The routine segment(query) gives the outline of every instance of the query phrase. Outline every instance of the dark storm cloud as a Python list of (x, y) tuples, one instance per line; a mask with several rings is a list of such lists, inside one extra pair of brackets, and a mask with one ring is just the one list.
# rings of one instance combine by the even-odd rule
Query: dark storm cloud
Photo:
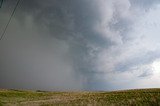
[[(89, 2), (85, 1), (80, 1), (82, 2), (76, 1), (56, 1), (58, 0), (53, 1), (49, 0), (50, 1), (38, 1), (34, 0), (32, 1), (26, 0), (28, 1), (21, 1), (20, 4), (22, 4), (18, 8), (15, 18), (19, 20), (21, 22), (20, 25), (26, 26), (26, 17), (29, 16), (33, 17), (33, 23), (40, 28), (46, 28), (49, 30), (49, 34), (48, 34), (51, 38), (55, 38), (61, 40), (65, 42), (69, 45), (69, 49), (70, 57), (71, 57), (74, 64), (71, 66), (75, 68), (74, 69), (77, 78), (78, 77), (85, 77), (86, 81), (84, 83), (84, 87), (81, 88), (90, 89), (90, 85), (87, 85), (88, 81), (93, 79), (96, 77), (93, 77), (96, 71), (94, 70), (94, 66), (92, 62), (93, 58), (91, 55), (91, 51), (93, 56), (94, 55), (98, 52), (91, 47), (94, 45), (99, 47), (103, 45), (106, 46), (110, 45), (109, 41), (105, 40), (101, 37), (93, 30), (92, 26), (96, 23), (98, 16), (97, 11), (93, 11), (95, 10), (93, 6), (90, 6)], [(23, 59), (19, 61), (23, 61), (26, 60), (26, 62), (21, 62), (21, 65), (24, 66), (24, 63), (26, 68), (19, 68), (17, 72), (13, 71), (19, 74), (11, 75), (14, 77), (19, 76), (24, 74), (18, 71), (22, 70), (27, 71), (30, 66), (32, 71), (33, 66), (31, 64), (36, 65), (34, 66), (38, 66), (36, 59), (32, 59), (36, 61), (36, 63), (32, 63), (30, 64), (27, 62), (31, 61), (24, 58), (26, 57), (18, 57)], [(43, 72), (39, 72), (38, 70), (39, 65), (35, 70), (35, 74), (31, 72), (26, 72), (28, 73), (32, 73), (34, 78), (36, 71), (37, 69), (38, 76), (43, 75), (44, 75)], [(46, 51), (45, 55), (49, 55), (47, 54), (52, 51), (44, 50)], [(51, 73), (46, 70), (49, 70), (47, 67), (45, 72), (46, 73), (51, 74)], [(53, 77), (55, 77), (54, 75), (56, 72), (52, 73)], [(15, 84), (17, 80), (22, 78), (17, 78), (19, 79), (15, 79)], [(33, 82), (33, 84), (41, 84), (39, 83)], [(38, 53), (38, 49), (37, 51), (37, 55), (42, 53)], [(37, 78), (36, 76), (35, 81), (37, 81), (38, 77)], [(26, 81), (27, 78), (24, 78), (24, 81)], [(53, 45), (59, 45), (54, 43), (53, 43)], [(33, 51), (29, 49), (29, 51), (33, 52), (35, 51)], [(45, 61), (40, 59), (39, 59), (39, 61)], [(18, 68), (14, 68), (15, 71)], [(54, 86), (57, 87), (56, 83)], [(34, 31), (30, 34), (32, 35)], [(56, 82), (60, 82), (62, 81), (58, 81)], [(42, 57), (44, 57), (43, 54)], [(27, 66), (28, 63), (29, 66)], [(57, 59), (52, 59), (55, 60)], [(44, 67), (46, 66), (45, 64)], [(91, 72), (94, 71), (93, 73)], [(63, 72), (62, 75), (63, 77)], [(42, 82), (43, 84), (43, 79)]]
[[(120, 1), (116, 0), (54, 0), (21, 0), (9, 29), (2, 43), (1, 48), (2, 52), (1, 53), (3, 57), (0, 58), (1, 64), (1, 81), (1, 86), (4, 87), (40, 89), (73, 89), (98, 90), (113, 89), (114, 87), (110, 82), (111, 79), (107, 78), (110, 74), (110, 72), (130, 72), (133, 67), (149, 64), (157, 58), (159, 58), (158, 51), (146, 50), (141, 44), (139, 50), (134, 42), (140, 37), (137, 35), (132, 35), (131, 33), (134, 29), (134, 25), (142, 14), (144, 15), (143, 10), (151, 8), (154, 4), (158, 3), (158, 0), (124, 0)], [(13, 8), (16, 0), (11, 0), (5, 2), (1, 15), (8, 16), (12, 11), (7, 10), (7, 6)], [(139, 77), (143, 76), (144, 77), (148, 75), (148, 71), (144, 70), (144, 72), (138, 74)], [(1, 17), (0, 20), (6, 20)], [(144, 48), (146, 51), (142, 54)], [(137, 12), (137, 9), (142, 10)], [(2, 28), (5, 24), (3, 22)], [(16, 50), (12, 48), (18, 48)], [(13, 69), (13, 72), (9, 71)], [(29, 84), (22, 84), (27, 83)]]
[(48, 28), (49, 28), (50, 32), (51, 32), (51, 36), (55, 37), (59, 39), (66, 39), (64, 40), (74, 39), (78, 41), (81, 40), (82, 44), (87, 42), (92, 43), (99, 46), (106, 45), (107, 45), (112, 42), (107, 41), (100, 36), (99, 35), (93, 28), (94, 25), (98, 23), (101, 19), (102, 18), (98, 16), (100, 15), (97, 10), (98, 9), (94, 9), (95, 2), (91, 3), (87, 0), (75, 1), (71, 0), (63, 1), (56, 1), (58, 0), (50, 1), (52, 0), (44, 1), (40, 1), (36, 0), (32, 1), (29, 0), (21, 2), (23, 3), (21, 4), (25, 6), (23, 7), (22, 8), (22, 14), (24, 13), (26, 16), (25, 12), (26, 13), (33, 16), (34, 17), (34, 21), (39, 24)]
[[(94, 5), (96, 5), (95, 2), (91, 3), (90, 2), (85, 0), (79, 1), (74, 1), (70, 0), (66, 1), (42, 1), (40, 2), (35, 0), (34, 2), (26, 0), (28, 1), (21, 2), (23, 3), (21, 4), (25, 6), (20, 8), (22, 8), (22, 12), (26, 12), (26, 14), (22, 13), (25, 15), (32, 15), (36, 24), (41, 25), (48, 28), (50, 32), (50, 36), (61, 40), (65, 40), (70, 46), (70, 53), (74, 62), (74, 68), (78, 76), (82, 74), (86, 79), (87, 81), (85, 84), (85, 89), (90, 89), (90, 85), (86, 84), (89, 81), (91, 81), (96, 78), (94, 77), (93, 77), (96, 71), (96, 75), (98, 73), (95, 69), (93, 61), (94, 61), (94, 56), (91, 56), (91, 51), (95, 56), (98, 51), (93, 49), (95, 48), (93, 47), (99, 47), (97, 48), (107, 47), (113, 43), (108, 39), (104, 39), (104, 38), (100, 36), (100, 34), (93, 29), (93, 25), (94, 27), (101, 19), (99, 12), (95, 9)], [(95, 46), (91, 47), (90, 45)]]

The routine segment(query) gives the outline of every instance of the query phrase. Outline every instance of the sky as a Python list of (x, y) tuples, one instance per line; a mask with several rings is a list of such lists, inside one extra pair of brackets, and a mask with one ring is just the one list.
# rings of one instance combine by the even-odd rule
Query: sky
[[(149, 88), (156, 88), (160, 87), (160, 17), (160, 0), (20, 0), (19, 4), (14, 14), (0, 43), (0, 88), (17, 89), (46, 90), (54, 91), (55, 90), (98, 90), (105, 90), (105, 91), (126, 89)], [(14, 8), (18, 0), (4, 0), (4, 1), (0, 10), (0, 34), (1, 36)]]

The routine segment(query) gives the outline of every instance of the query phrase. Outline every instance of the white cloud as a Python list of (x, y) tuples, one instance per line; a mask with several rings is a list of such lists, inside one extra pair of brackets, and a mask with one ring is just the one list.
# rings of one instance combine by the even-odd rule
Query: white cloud
[[(106, 73), (106, 81), (111, 82), (114, 86), (115, 84), (115, 88), (124, 88), (155, 87), (160, 87), (156, 85), (160, 83), (159, 81), (160, 79), (157, 75), (155, 75), (156, 70), (159, 68), (159, 62), (154, 62), (158, 57), (159, 59), (160, 47), (160, 40), (159, 36), (160, 30), (159, 31), (160, 25), (160, 18), (159, 20), (160, 14), (159, 16), (160, 10), (160, 6), (157, 5), (153, 7), (148, 11), (144, 13), (143, 10), (136, 13), (134, 12), (138, 10), (132, 7), (132, 9), (130, 5), (126, 0), (125, 1), (127, 2), (118, 2), (116, 3), (116, 7), (118, 7), (119, 12), (118, 10), (119, 15), (125, 19), (127, 19), (134, 23), (135, 24), (131, 24), (132, 30), (129, 31), (126, 36), (129, 36), (131, 39), (124, 40), (122, 44), (122, 42), (117, 45), (110, 46), (110, 47), (105, 49), (104, 47), (103, 51), (99, 54), (97, 61), (98, 67), (97, 65), (97, 70), (101, 71), (105, 73)], [(115, 30), (110, 30), (108, 27), (107, 31), (108, 29), (111, 33), (110, 34), (113, 38), (114, 40), (118, 38), (119, 42), (120, 42), (123, 36)], [(109, 34), (105, 29), (101, 28), (99, 32), (104, 33), (103, 35), (105, 35)], [(152, 69), (154, 66), (155, 70)], [(141, 84), (141, 83), (145, 83), (146, 84)], [(141, 12), (141, 16), (139, 16), (140, 14)], [(150, 83), (154, 81), (154, 83)], [(134, 17), (136, 16), (137, 18)], [(124, 85), (123, 87), (121, 86)]]

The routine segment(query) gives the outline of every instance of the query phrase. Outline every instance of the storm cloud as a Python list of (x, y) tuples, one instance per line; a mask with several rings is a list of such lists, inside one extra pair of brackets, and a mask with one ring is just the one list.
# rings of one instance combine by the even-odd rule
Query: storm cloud
[[(152, 64), (160, 58), (159, 37), (158, 35), (160, 26), (158, 12), (160, 12), (160, 4), (159, 0), (91, 0), (25, 0), (21, 0), (4, 36), (0, 43), (0, 87), (5, 88), (28, 89), (57, 90), (107, 90), (149, 87), (157, 87), (160, 82), (156, 81), (157, 83), (151, 85), (151, 81), (155, 81), (158, 77), (153, 68)], [(5, 26), (16, 3), (16, 0), (9, 0), (4, 2), (0, 11), (0, 31), (3, 32)]]

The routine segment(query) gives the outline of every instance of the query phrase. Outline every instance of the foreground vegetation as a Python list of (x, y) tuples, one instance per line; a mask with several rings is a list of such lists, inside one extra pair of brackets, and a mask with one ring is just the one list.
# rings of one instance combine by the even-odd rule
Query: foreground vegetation
[(57, 105), (60, 106), (69, 105), (73, 106), (77, 105), (92, 106), (102, 106), (106, 105), (118, 106), (132, 105), (133, 106), (137, 105), (151, 106), (156, 106), (160, 105), (160, 89), (150, 89), (130, 90), (121, 91), (105, 92), (51, 92), (35, 91), (31, 91), (11, 90), (7, 90), (1, 89), (0, 92), (0, 106), (53, 106)]

